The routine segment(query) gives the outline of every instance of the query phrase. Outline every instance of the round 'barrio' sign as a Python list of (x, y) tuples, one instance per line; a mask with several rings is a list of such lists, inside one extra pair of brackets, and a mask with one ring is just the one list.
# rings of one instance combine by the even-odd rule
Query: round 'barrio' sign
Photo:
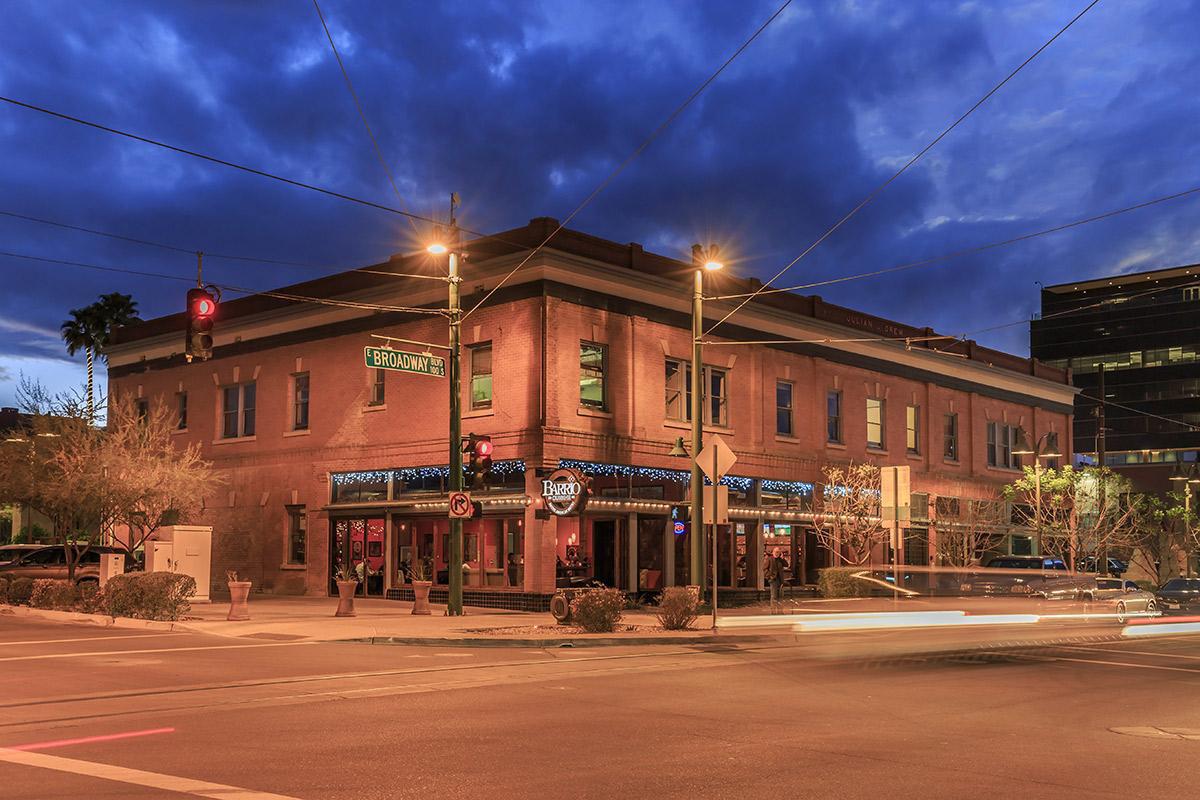
[(542, 480), (542, 496), (547, 509), (552, 513), (559, 516), (566, 516), (581, 513), (586, 505), (589, 492), (588, 479), (577, 470), (568, 468), (560, 468), (555, 470)]

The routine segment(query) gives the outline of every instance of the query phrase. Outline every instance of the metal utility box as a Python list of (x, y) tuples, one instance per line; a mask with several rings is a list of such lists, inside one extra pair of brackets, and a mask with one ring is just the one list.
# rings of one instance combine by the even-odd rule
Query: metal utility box
[(155, 534), (153, 540), (146, 543), (146, 572), (169, 571), (190, 575), (195, 580), (197, 588), (193, 602), (210, 602), (212, 534), (212, 528), (205, 526), (185, 526), (177, 525), (160, 528)]
[(123, 574), (125, 570), (125, 555), (120, 553), (101, 553), (100, 560), (99, 585), (103, 587), (112, 576)]

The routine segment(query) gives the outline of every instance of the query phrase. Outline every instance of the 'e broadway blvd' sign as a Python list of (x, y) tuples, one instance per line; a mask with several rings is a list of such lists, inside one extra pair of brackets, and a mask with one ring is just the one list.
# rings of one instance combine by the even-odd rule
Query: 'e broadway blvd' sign
[(437, 377), (445, 377), (446, 367), (444, 358), (426, 353), (422, 354), (392, 349), (367, 346), (364, 349), (365, 363), (367, 367), (415, 373)]

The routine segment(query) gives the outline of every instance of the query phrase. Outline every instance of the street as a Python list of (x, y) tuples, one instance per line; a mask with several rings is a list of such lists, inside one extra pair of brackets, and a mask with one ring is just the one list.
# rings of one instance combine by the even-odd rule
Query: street
[[(6, 798), (98, 797), (371, 798), (504, 796), (509, 797), (714, 797), (728, 794), (825, 798), (1015, 796), (1034, 798), (1191, 796), (1199, 741), (1126, 728), (1200, 729), (1200, 639), (1178, 636), (1028, 648), (1008, 653), (863, 661), (818, 660), (796, 642), (737, 647), (659, 646), (532, 650), (514, 647), (452, 648), (323, 643), (102, 629), (25, 620), (0, 620), (0, 758)], [(920, 638), (920, 630), (882, 636)]]

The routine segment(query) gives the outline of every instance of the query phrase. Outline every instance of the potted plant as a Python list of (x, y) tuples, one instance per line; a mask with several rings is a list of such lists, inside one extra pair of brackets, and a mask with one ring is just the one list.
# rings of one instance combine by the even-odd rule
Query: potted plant
[(354, 597), (358, 584), (356, 570), (347, 564), (341, 564), (335, 572), (335, 580), (338, 591), (339, 600), (335, 616), (340, 617), (351, 617), (356, 616), (354, 604)]
[(430, 615), (429, 600), (429, 595), (432, 583), (428, 578), (428, 566), (425, 560), (418, 558), (413, 561), (410, 571), (414, 595), (413, 615)]
[(252, 581), (240, 581), (236, 570), (227, 570), (227, 579), (231, 602), (230, 609), (226, 619), (233, 621), (242, 621), (251, 619), (248, 610), (248, 598)]

